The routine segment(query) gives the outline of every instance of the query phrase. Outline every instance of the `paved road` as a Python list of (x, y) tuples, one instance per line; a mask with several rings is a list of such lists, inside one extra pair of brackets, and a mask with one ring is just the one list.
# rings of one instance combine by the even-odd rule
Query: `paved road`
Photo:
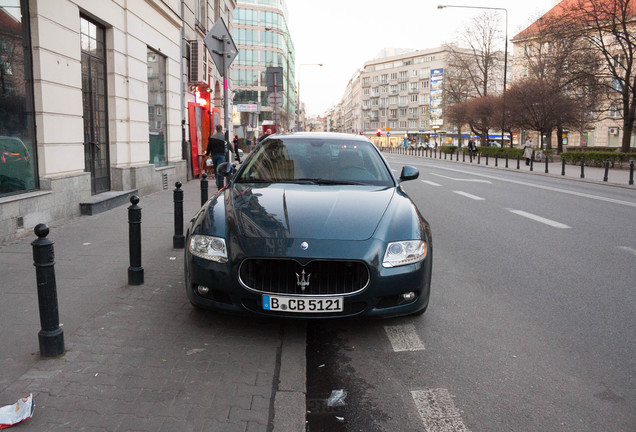
[[(636, 346), (631, 335), (636, 334), (634, 283), (636, 276), (636, 232), (631, 228), (636, 214), (636, 193), (635, 189), (491, 168), (402, 156), (386, 156), (396, 169), (407, 162), (420, 168), (420, 179), (403, 184), (432, 226), (434, 243), (434, 270), (430, 308), (422, 318), (409, 317), (380, 322), (310, 323), (308, 332), (312, 357), (328, 351), (328, 356), (310, 359), (308, 373), (334, 388), (348, 391), (348, 406), (337, 414), (344, 419), (343, 431), (455, 431), (636, 431)], [(308, 380), (309, 393), (314, 383)], [(319, 349), (311, 349), (312, 340)]]

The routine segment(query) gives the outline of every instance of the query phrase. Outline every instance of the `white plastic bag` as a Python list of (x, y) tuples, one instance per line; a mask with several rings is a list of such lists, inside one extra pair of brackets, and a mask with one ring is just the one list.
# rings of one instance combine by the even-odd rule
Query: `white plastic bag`
[(30, 396), (18, 400), (15, 404), (2, 407), (0, 407), (0, 429), (8, 428), (32, 417), (34, 409), (32, 394), (28, 395)]

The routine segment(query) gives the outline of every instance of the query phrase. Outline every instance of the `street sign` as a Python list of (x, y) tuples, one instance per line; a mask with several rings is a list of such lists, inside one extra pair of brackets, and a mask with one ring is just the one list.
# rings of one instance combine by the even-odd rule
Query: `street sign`
[(391, 135), (389, 131), (387, 131), (386, 134), (387, 138), (388, 137)]
[(216, 21), (211, 29), (204, 39), (204, 42), (220, 74), (224, 74), (238, 54), (238, 50), (226, 26), (222, 17)]
[(268, 96), (268, 103), (271, 107), (275, 105), (279, 107), (283, 106), (284, 97), (283, 92), (277, 92), (275, 93), (270, 93)]
[(258, 104), (237, 104), (237, 111), (240, 112), (258, 112)]
[(283, 79), (284, 81), (283, 72), (283, 67), (266, 67), (266, 79), (267, 91), (272, 92), (278, 92), (282, 91), (283, 87)]

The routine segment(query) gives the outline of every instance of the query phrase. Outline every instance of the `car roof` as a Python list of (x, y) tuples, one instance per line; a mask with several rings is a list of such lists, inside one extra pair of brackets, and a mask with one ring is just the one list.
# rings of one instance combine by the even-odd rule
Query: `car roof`
[(366, 142), (371, 142), (366, 136), (336, 132), (294, 132), (296, 133), (278, 134), (273, 134), (268, 137), (270, 139), (313, 139), (336, 140), (346, 140)]

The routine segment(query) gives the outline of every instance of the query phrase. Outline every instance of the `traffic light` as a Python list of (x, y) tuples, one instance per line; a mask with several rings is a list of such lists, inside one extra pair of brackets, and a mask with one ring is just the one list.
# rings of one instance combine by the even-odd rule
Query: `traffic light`
[(382, 129), (378, 128), (376, 134), (376, 136), (380, 137), (381, 135), (381, 130)]

